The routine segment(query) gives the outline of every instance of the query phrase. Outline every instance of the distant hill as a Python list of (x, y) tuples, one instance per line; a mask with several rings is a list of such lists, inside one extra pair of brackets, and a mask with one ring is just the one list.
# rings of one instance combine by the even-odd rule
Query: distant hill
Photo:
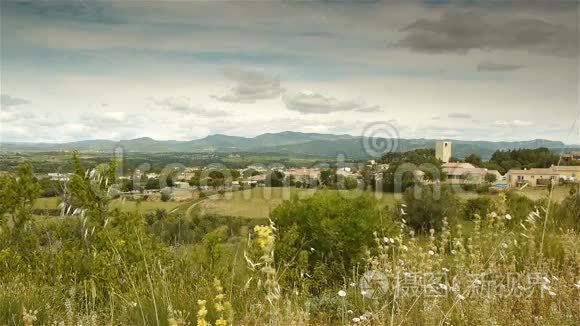
[[(173, 140), (161, 141), (146, 137), (134, 139), (117, 141), (105, 140), (86, 140), (59, 144), (49, 143), (31, 143), (17, 142), (0, 144), (0, 152), (34, 152), (67, 151), (77, 150), (91, 152), (110, 152), (121, 146), (125, 151), (150, 153), (169, 152), (242, 152), (294, 154), (301, 155), (332, 156), (343, 154), (352, 159), (365, 159), (371, 157), (365, 152), (363, 144), (369, 140), (359, 136), (293, 132), (286, 131), (278, 133), (268, 133), (250, 138), (218, 134), (191, 141), (177, 141)], [(495, 150), (545, 147), (558, 151), (580, 149), (579, 145), (567, 145), (559, 141), (537, 139), (529, 141), (501, 142), (452, 140), (453, 156), (461, 158), (473, 153), (488, 159)], [(398, 139), (396, 151), (406, 151), (421, 148), (434, 148), (437, 139)], [(379, 144), (381, 141), (390, 142), (385, 139), (379, 139)]]

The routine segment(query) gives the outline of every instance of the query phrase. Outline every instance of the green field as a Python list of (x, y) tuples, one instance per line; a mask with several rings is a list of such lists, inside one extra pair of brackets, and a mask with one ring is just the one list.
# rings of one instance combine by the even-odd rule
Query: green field
[[(165, 209), (169, 211), (179, 206), (184, 204), (184, 202), (178, 202), (170, 201), (166, 202), (158, 201), (143, 201), (139, 204), (141, 211), (149, 211), (157, 209)], [(39, 198), (35, 201), (34, 206), (35, 209), (56, 209), (58, 206), (60, 198), (56, 197), (50, 197), (48, 198)], [(129, 201), (116, 199), (111, 202), (111, 206), (114, 208), (118, 208), (124, 211), (135, 211), (137, 207), (137, 201)]]
[[(251, 189), (227, 194), (220, 197), (212, 197), (202, 202), (201, 207), (203, 212), (211, 214), (230, 216), (238, 216), (250, 218), (267, 218), (271, 210), (284, 201), (289, 199), (295, 194), (300, 198), (306, 198), (323, 191), (332, 192), (338, 192), (338, 190), (331, 190), (287, 188), (278, 188), (260, 187)], [(380, 193), (376, 195), (381, 206), (392, 205), (397, 199), (397, 195), (390, 193)], [(351, 190), (349, 191), (340, 191), (347, 199), (361, 194), (362, 192), (358, 190)]]
[[(537, 187), (533, 188), (529, 187), (522, 190), (518, 190), (518, 192), (524, 195), (533, 200), (536, 200), (548, 198), (549, 194), (549, 190), (544, 187)], [(552, 195), (552, 199), (557, 202), (560, 202), (570, 194), (571, 186), (564, 186), (560, 185), (555, 187)]]
[[(335, 192), (339, 190), (329, 190), (311, 189), (258, 187), (252, 189), (229, 193), (219, 196), (215, 195), (199, 203), (203, 213), (227, 216), (236, 216), (250, 218), (267, 218), (272, 210), (285, 200), (289, 200), (294, 194), (301, 198), (307, 198), (318, 192), (324, 191)], [(166, 202), (158, 201), (144, 201), (139, 204), (142, 212), (158, 209), (165, 209), (169, 211), (179, 207), (187, 208), (197, 202), (192, 200), (179, 202), (171, 201)], [(548, 198), (548, 190), (544, 188), (527, 188), (518, 192), (534, 200)], [(57, 209), (59, 199), (55, 197), (50, 198), (40, 198), (35, 201), (34, 208), (41, 209)], [(393, 205), (400, 196), (392, 193), (377, 193), (377, 198), (381, 206)], [(135, 211), (138, 202), (131, 201), (114, 200), (111, 205), (124, 211)], [(569, 194), (569, 187), (558, 187), (554, 189), (553, 200), (560, 201)], [(356, 190), (341, 191), (345, 198), (359, 195), (362, 191)], [(459, 197), (464, 199), (479, 196), (474, 193), (460, 193)]]

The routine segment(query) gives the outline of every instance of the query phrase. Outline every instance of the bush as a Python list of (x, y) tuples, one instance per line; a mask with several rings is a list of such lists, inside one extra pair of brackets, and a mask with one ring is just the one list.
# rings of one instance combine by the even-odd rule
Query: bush
[(438, 185), (425, 185), (417, 188), (413, 187), (407, 189), (403, 195), (404, 201), (407, 207), (404, 217), (398, 209), (396, 213), (400, 218), (405, 218), (410, 226), (420, 233), (425, 233), (430, 229), (441, 230), (443, 220), (446, 216), (448, 220), (452, 220), (456, 217), (458, 210), (458, 199), (450, 185), (446, 184)]
[[(347, 199), (335, 192), (328, 192), (324, 191), (308, 199), (300, 200), (295, 196), (292, 200), (284, 202), (272, 212), (272, 217), (278, 227), (280, 240), (276, 245), (276, 262), (289, 267), (290, 271), (284, 275), (284, 281), (290, 284), (300, 279), (304, 272), (314, 276), (310, 283), (310, 290), (317, 292), (322, 289), (322, 284), (336, 284), (342, 282), (343, 277), (350, 272), (352, 267), (362, 262), (368, 249), (374, 245), (373, 232), (378, 231), (385, 231), (394, 225), (390, 221), (378, 207), (376, 200), (372, 195), (366, 193), (353, 199)], [(300, 262), (295, 261), (300, 255)]]
[(166, 202), (170, 200), (172, 196), (171, 189), (164, 189), (160, 192), (161, 196), (161, 200), (164, 202)]
[(489, 197), (476, 197), (478, 198), (468, 199), (463, 208), (464, 218), (469, 220), (473, 220), (476, 214), (483, 217), (495, 210), (494, 201)]

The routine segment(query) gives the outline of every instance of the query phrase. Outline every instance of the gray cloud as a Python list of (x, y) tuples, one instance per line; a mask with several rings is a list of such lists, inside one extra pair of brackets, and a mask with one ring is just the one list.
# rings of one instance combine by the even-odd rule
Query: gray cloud
[(184, 114), (191, 114), (202, 117), (208, 117), (208, 118), (224, 116), (229, 113), (225, 111), (218, 109), (208, 109), (199, 105), (190, 104), (188, 99), (174, 99), (168, 98), (161, 100), (155, 101), (156, 104), (162, 107), (170, 110), (176, 112)]
[(381, 109), (377, 106), (368, 106), (361, 100), (341, 100), (308, 91), (302, 91), (300, 92), (285, 92), (282, 97), (283, 102), (289, 110), (296, 111), (307, 114), (314, 113), (324, 114), (333, 112), (346, 111), (371, 112), (375, 112)]
[(489, 23), (484, 15), (474, 11), (467, 12), (457, 11), (443, 13), (438, 20), (419, 19), (402, 29), (406, 34), (397, 44), (411, 49), (418, 52), (437, 53), (444, 53), (448, 52), (465, 53), (473, 49), (490, 50), (500, 49), (505, 50), (521, 50), (546, 55), (576, 57), (578, 53), (578, 30), (562, 25), (553, 24), (540, 19), (530, 18), (520, 18), (497, 23)]
[(518, 70), (524, 68), (524, 66), (523, 65), (511, 64), (497, 63), (491, 62), (483, 62), (479, 64), (478, 63), (477, 69), (478, 71), (483, 72), (498, 72), (513, 71)]
[(218, 95), (211, 96), (219, 101), (239, 103), (253, 103), (258, 100), (278, 98), (281, 93), (280, 81), (278, 77), (265, 74), (258, 72), (234, 68), (229, 68), (224, 70), (224, 76), (230, 80), (236, 83), (236, 85), (227, 90), (224, 94)]
[(472, 116), (470, 114), (460, 113), (449, 113), (448, 116), (448, 118), (457, 119), (470, 119)]
[(0, 106), (4, 109), (6, 109), (15, 106), (22, 105), (30, 103), (29, 101), (19, 98), (10, 96), (10, 95), (5, 94), (1, 94), (0, 97)]
[(374, 106), (363, 107), (355, 110), (355, 111), (360, 112), (368, 113), (375, 112), (381, 112), (382, 110), (382, 108), (381, 107), (377, 105), (372, 105)]

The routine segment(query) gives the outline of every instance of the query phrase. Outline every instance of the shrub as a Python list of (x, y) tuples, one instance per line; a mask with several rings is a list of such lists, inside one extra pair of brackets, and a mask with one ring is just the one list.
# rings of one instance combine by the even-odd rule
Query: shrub
[(442, 226), (443, 220), (446, 216), (450, 220), (454, 219), (458, 212), (458, 199), (450, 185), (446, 184), (441, 184), (437, 185), (426, 185), (419, 187), (408, 188), (403, 195), (403, 199), (407, 207), (404, 216), (400, 210), (394, 211), (398, 216), (407, 220), (409, 226), (419, 232), (424, 233), (430, 229), (440, 230)]
[[(369, 194), (364, 194), (353, 199), (347, 199), (335, 192), (328, 192), (324, 191), (304, 200), (300, 200), (296, 197), (283, 203), (272, 212), (272, 217), (279, 229), (280, 240), (276, 245), (276, 260), (290, 269), (285, 275), (285, 281), (289, 284), (300, 279), (300, 274), (307, 273), (316, 279), (317, 273), (321, 275), (317, 282), (313, 282), (311, 289), (315, 291), (322, 289), (322, 283), (335, 284), (341, 281), (345, 275), (349, 273), (352, 267), (363, 261), (367, 250), (374, 245), (373, 232), (387, 229), (392, 226), (392, 222), (377, 207), (376, 199)], [(300, 255), (302, 264), (297, 263), (296, 258)]]
[(469, 220), (473, 220), (476, 214), (480, 216), (485, 216), (495, 210), (494, 201), (489, 197), (475, 197), (477, 198), (468, 199), (465, 204), (463, 208), (464, 218)]

